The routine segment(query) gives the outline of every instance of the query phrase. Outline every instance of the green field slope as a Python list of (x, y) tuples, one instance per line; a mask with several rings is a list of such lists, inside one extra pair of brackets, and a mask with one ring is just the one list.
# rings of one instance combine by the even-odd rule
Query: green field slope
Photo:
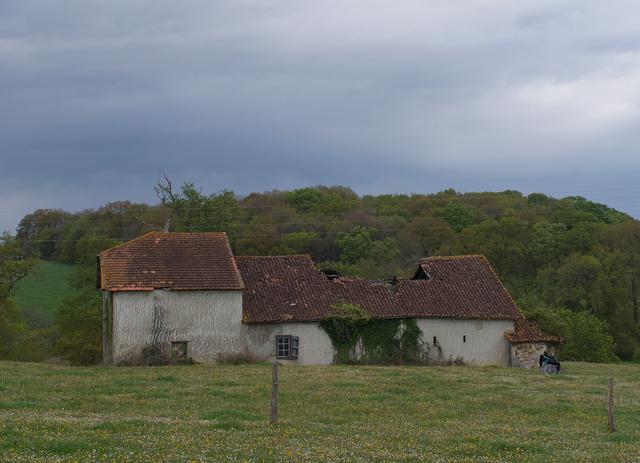
[[(23, 462), (92, 461), (109, 462), (274, 461), (389, 461), (580, 462), (639, 461), (640, 449), (640, 365), (566, 364), (567, 373), (556, 377), (542, 376), (536, 371), (496, 368), (450, 367), (281, 367), (280, 424), (268, 425), (271, 371), (270, 365), (232, 365), (147, 368), (79, 368), (0, 362), (0, 461)], [(607, 378), (615, 379), (617, 433), (608, 433), (606, 416)]]
[(23, 311), (30, 325), (36, 327), (46, 326), (51, 323), (55, 312), (62, 302), (73, 290), (69, 285), (69, 277), (74, 269), (73, 265), (49, 261), (42, 261), (39, 265), (26, 277), (17, 284), (13, 292), (13, 296), (17, 304)]

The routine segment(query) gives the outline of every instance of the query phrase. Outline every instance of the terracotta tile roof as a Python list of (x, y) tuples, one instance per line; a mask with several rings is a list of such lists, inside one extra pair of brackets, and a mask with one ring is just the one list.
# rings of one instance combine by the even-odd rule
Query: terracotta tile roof
[(433, 257), (422, 259), (415, 277), (427, 279), (400, 280), (398, 284), (398, 293), (401, 299), (401, 306), (406, 309), (416, 309), (418, 313), (423, 312), (433, 317), (452, 318), (509, 319), (514, 320), (521, 315), (516, 305), (486, 258), (480, 255), (467, 255), (467, 256)]
[(516, 320), (514, 326), (515, 330), (510, 332), (505, 333), (505, 336), (510, 343), (534, 343), (538, 342), (543, 343), (559, 343), (563, 340), (559, 337), (546, 335), (541, 331), (536, 323), (532, 321), (526, 320), (524, 316), (522, 316)]
[(427, 279), (399, 280), (395, 286), (356, 278), (338, 278), (330, 280), (314, 268), (313, 263), (308, 256), (276, 256), (272, 257), (237, 257), (238, 265), (246, 285), (244, 296), (244, 320), (249, 323), (263, 323), (285, 321), (311, 321), (324, 319), (330, 313), (332, 304), (343, 302), (358, 303), (375, 318), (433, 318), (496, 319), (516, 320), (522, 316), (515, 304), (485, 258), (480, 256), (439, 257), (423, 259), (420, 263), (421, 275), (415, 275)]
[(314, 267), (309, 256), (281, 256), (259, 257), (237, 256), (236, 261), (245, 282), (245, 289), (243, 293), (243, 320), (247, 322), (265, 322), (311, 320), (318, 320), (324, 318), (330, 305), (329, 281), (319, 272)]
[(239, 290), (243, 288), (243, 283), (225, 233), (177, 233), (151, 232), (121, 245), (101, 252), (99, 256), (100, 270), (100, 289), (112, 291), (152, 290), (162, 288), (177, 290)]

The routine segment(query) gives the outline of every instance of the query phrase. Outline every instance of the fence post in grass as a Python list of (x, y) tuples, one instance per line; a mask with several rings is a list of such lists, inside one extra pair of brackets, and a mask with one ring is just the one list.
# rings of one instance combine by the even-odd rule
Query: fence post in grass
[(608, 423), (610, 432), (615, 432), (615, 420), (613, 406), (613, 379), (609, 377), (608, 398)]
[(274, 361), (272, 365), (272, 382), (271, 405), (271, 413), (270, 420), (271, 424), (276, 424), (278, 419), (278, 362)]

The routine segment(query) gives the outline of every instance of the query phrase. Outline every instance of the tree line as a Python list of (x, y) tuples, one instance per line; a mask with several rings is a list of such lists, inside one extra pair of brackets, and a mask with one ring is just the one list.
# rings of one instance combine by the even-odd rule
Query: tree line
[[(432, 255), (485, 254), (523, 311), (546, 331), (564, 337), (564, 359), (603, 361), (638, 358), (640, 315), (640, 222), (623, 213), (576, 195), (559, 199), (539, 193), (524, 195), (517, 191), (461, 193), (451, 189), (432, 194), (388, 195), (358, 195), (348, 188), (320, 186), (292, 190), (255, 193), (240, 197), (231, 191), (207, 193), (188, 182), (176, 188), (166, 176), (155, 188), (160, 203), (153, 205), (125, 201), (109, 203), (99, 209), (73, 213), (60, 210), (38, 210), (22, 218), (15, 236), (5, 235), (1, 243), (13, 257), (0, 261), (0, 268), (17, 261), (27, 271), (37, 258), (77, 264), (73, 281), (75, 295), (59, 308), (54, 325), (38, 334), (27, 328), (10, 302), (9, 291), (0, 294), (0, 327), (18, 326), (11, 339), (20, 332), (40, 343), (39, 354), (55, 352), (76, 363), (91, 363), (100, 359), (100, 299), (95, 287), (95, 257), (101, 250), (153, 230), (188, 231), (226, 231), (236, 255), (310, 254), (320, 269), (331, 269), (341, 274), (383, 280), (412, 275), (418, 258)], [(6, 344), (0, 355), (8, 356), (16, 349)]]

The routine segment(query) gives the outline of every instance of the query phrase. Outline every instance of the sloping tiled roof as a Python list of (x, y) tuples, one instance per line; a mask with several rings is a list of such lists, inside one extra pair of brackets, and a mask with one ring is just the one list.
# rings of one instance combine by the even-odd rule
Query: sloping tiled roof
[(552, 343), (559, 343), (563, 340), (556, 336), (550, 336), (543, 333), (535, 322), (527, 320), (522, 316), (516, 320), (514, 325), (515, 331), (505, 333), (505, 336), (510, 343), (533, 343), (537, 342)]
[(354, 278), (338, 278), (330, 280), (314, 268), (313, 263), (308, 256), (277, 256), (273, 257), (238, 257), (237, 261), (246, 285), (244, 296), (244, 320), (249, 323), (263, 323), (289, 321), (315, 321), (328, 317), (333, 304), (343, 302), (360, 304), (373, 318), (444, 318), (516, 320), (522, 316), (515, 304), (485, 258), (481, 256), (440, 257), (423, 259), (420, 264), (428, 279), (398, 280), (395, 286)]
[(421, 259), (420, 266), (424, 279), (402, 280), (398, 282), (398, 295), (400, 299), (400, 306), (406, 309), (417, 309), (418, 313), (426, 313), (431, 317), (454, 318), (503, 319), (514, 320), (520, 316), (520, 312), (506, 289), (485, 257), (480, 255), (468, 255), (466, 256), (432, 257)]
[(101, 252), (99, 256), (100, 268), (100, 287), (105, 290), (114, 291), (150, 290), (163, 288), (177, 290), (239, 290), (243, 288), (243, 283), (225, 233), (179, 233), (151, 232), (121, 245)]
[(247, 322), (269, 322), (284, 321), (317, 320), (324, 318), (331, 303), (329, 281), (313, 267), (313, 263), (308, 256), (283, 256), (257, 257), (237, 256), (236, 261), (245, 282), (245, 289), (243, 293), (243, 319)]

